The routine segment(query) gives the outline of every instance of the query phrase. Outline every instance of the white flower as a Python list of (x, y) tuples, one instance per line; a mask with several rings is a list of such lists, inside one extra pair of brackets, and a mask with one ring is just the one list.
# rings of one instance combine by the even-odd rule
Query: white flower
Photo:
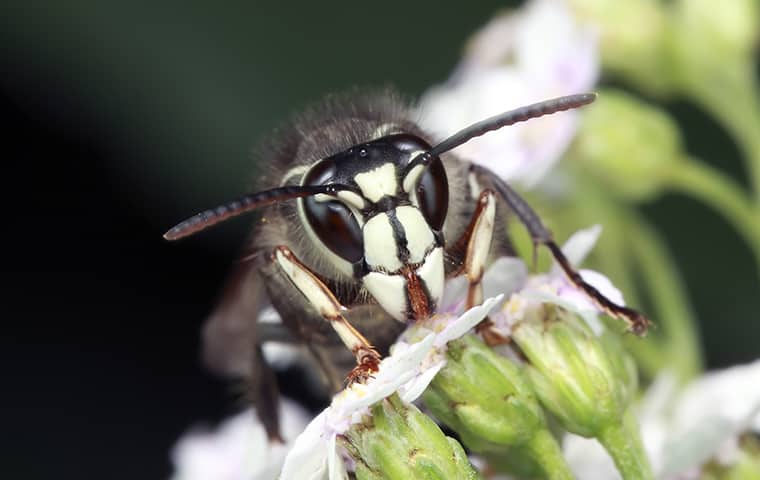
[(419, 396), (444, 364), (444, 354), (447, 342), (462, 336), (484, 318), (501, 301), (501, 297), (487, 299), (481, 306), (474, 307), (457, 318), (450, 315), (436, 315), (428, 322), (412, 326), (392, 348), (391, 354), (380, 362), (379, 371), (364, 384), (356, 383), (335, 395), (330, 406), (317, 416), (297, 439), (286, 459), (280, 476), (281, 480), (298, 479), (317, 480), (327, 478), (331, 480), (348, 478), (343, 460), (336, 446), (336, 437), (345, 432), (369, 413), (369, 407), (396, 392), (404, 402), (412, 402)]
[[(527, 308), (540, 303), (552, 303), (578, 314), (587, 322), (594, 333), (600, 335), (603, 330), (603, 326), (597, 315), (602, 312), (586, 295), (569, 281), (559, 266), (555, 264), (547, 274), (525, 276), (521, 279), (514, 278), (509, 281), (512, 288), (516, 283), (520, 285), (516, 292), (512, 294), (504, 308), (492, 317), (497, 332), (505, 336), (511, 334), (511, 326), (520, 321), (523, 317)], [(574, 233), (561, 248), (571, 264), (577, 265), (583, 261), (595, 244), (601, 232), (601, 226), (597, 225)], [(622, 293), (602, 274), (592, 270), (580, 269), (579, 273), (586, 282), (590, 284), (610, 300), (620, 305), (624, 305)], [(492, 268), (497, 268), (498, 264), (494, 264)], [(505, 272), (502, 276), (509, 275)], [(498, 275), (494, 272), (490, 275)]]
[[(649, 389), (638, 409), (643, 443), (648, 454), (657, 478), (686, 480), (700, 478), (701, 468), (708, 460), (715, 460), (724, 465), (731, 465), (738, 456), (737, 439), (742, 433), (749, 432), (760, 434), (760, 359), (752, 363), (706, 374), (679, 390), (675, 376), (662, 373)], [(606, 480), (620, 478), (610, 458), (596, 441), (568, 434), (562, 443), (565, 457), (578, 478)]]
[(310, 417), (307, 412), (292, 402), (283, 399), (280, 404), (281, 418), (281, 432), (286, 443), (270, 443), (264, 428), (258, 420), (254, 409), (249, 409), (225, 421), (214, 431), (192, 431), (181, 438), (174, 447), (171, 454), (174, 469), (173, 480), (269, 480), (276, 477), (295, 438), (303, 429)]
[[(443, 138), (468, 125), (509, 109), (565, 94), (585, 92), (593, 88), (598, 72), (596, 41), (593, 32), (578, 24), (563, 0), (531, 0), (521, 10), (496, 18), (473, 38), (459, 66), (447, 83), (429, 90), (422, 98), (420, 107), (424, 126)], [(454, 150), (461, 157), (488, 167), (503, 178), (531, 187), (542, 179), (565, 150), (574, 136), (577, 128), (576, 112), (565, 112), (500, 130), (470, 141)]]

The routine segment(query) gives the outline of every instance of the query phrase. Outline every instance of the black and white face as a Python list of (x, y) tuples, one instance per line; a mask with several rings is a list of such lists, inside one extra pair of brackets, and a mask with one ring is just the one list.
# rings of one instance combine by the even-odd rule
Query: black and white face
[(326, 256), (339, 270), (361, 281), (369, 292), (388, 313), (398, 320), (418, 319), (433, 313), (443, 291), (444, 279), (444, 242), (442, 231), (448, 206), (448, 185), (445, 169), (437, 157), (426, 167), (419, 165), (409, 168), (412, 159), (431, 148), (424, 140), (409, 134), (397, 134), (384, 137), (352, 148), (317, 162), (303, 177), (302, 186), (336, 184), (350, 187), (333, 196), (319, 195), (299, 199), (299, 210), (309, 233), (323, 249)]

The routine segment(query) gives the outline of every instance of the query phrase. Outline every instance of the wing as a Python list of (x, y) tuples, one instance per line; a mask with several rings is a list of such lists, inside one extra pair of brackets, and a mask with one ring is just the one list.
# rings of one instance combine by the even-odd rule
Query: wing
[(249, 257), (241, 260), (236, 264), (225, 285), (218, 305), (206, 321), (202, 333), (202, 355), (205, 365), (215, 373), (228, 377), (243, 380), (246, 394), (256, 406), (257, 414), (265, 428), (270, 439), (281, 441), (279, 422), (279, 393), (274, 372), (264, 359), (261, 346), (262, 342), (271, 339), (283, 340), (284, 328), (280, 325), (258, 324), (258, 316), (261, 308), (267, 303), (263, 285), (254, 261)]
[(256, 369), (255, 347), (259, 342), (256, 325), (259, 312), (266, 301), (263, 288), (253, 261), (240, 260), (234, 267), (224, 286), (217, 306), (205, 322), (202, 333), (202, 357), (205, 365), (211, 370), (223, 376), (248, 378), (254, 374)]

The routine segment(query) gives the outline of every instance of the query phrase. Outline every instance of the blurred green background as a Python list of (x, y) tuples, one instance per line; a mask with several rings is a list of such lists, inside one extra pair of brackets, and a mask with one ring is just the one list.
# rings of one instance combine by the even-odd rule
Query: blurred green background
[[(327, 93), (355, 86), (392, 84), (413, 97), (445, 80), (459, 59), (465, 40), (506, 3), (487, 1), (451, 4), (391, 1), (369, 4), (358, 2), (92, 2), (62, 2), (4, 2), (0, 7), (0, 44), (2, 48), (2, 98), (10, 144), (4, 194), (11, 205), (21, 203), (31, 209), (8, 223), (6, 240), (20, 259), (6, 268), (4, 283), (14, 319), (6, 355), (35, 353), (35, 361), (52, 363), (78, 357), (65, 378), (93, 375), (84, 365), (114, 368), (124, 391), (145, 396), (142, 408), (122, 396), (98, 406), (115, 414), (139, 407), (150, 421), (174, 410), (175, 396), (159, 397), (167, 403), (155, 408), (149, 399), (164, 387), (222, 404), (220, 398), (197, 392), (195, 382), (171, 387), (171, 368), (148, 387), (139, 376), (161, 362), (190, 365), (187, 375), (203, 375), (196, 363), (197, 331), (246, 232), (245, 218), (177, 246), (162, 244), (162, 231), (187, 215), (245, 191), (257, 168), (250, 157), (252, 146), (292, 113)], [(760, 282), (750, 251), (720, 216), (689, 198), (668, 194), (643, 206), (643, 214), (657, 226), (676, 260), (701, 327), (707, 365), (715, 368), (760, 357)], [(725, 132), (695, 105), (677, 100), (665, 105), (684, 131), (687, 150), (746, 185), (738, 151)], [(164, 428), (160, 441), (148, 447), (122, 475), (166, 471), (166, 453), (183, 420), (203, 417), (205, 405), (174, 413), (178, 420)], [(25, 393), (43, 406), (36, 383), (23, 380), (40, 372), (20, 361), (14, 372), (18, 405), (28, 405)], [(111, 312), (125, 308), (139, 320), (114, 338), (103, 334)], [(61, 383), (91, 400), (102, 394), (97, 382)], [(111, 275), (122, 283), (109, 296), (104, 276)], [(41, 347), (39, 340), (54, 321), (57, 334)], [(77, 294), (49, 293), (62, 283)], [(76, 317), (76, 324), (60, 324), (60, 315)], [(118, 370), (131, 363), (143, 365), (144, 370)], [(79, 402), (75, 391), (62, 404)], [(88, 301), (103, 306), (95, 311), (87, 308)], [(83, 411), (83, 423), (94, 421)], [(54, 392), (50, 403), (61, 405)], [(627, 87), (606, 78), (602, 82)], [(150, 422), (143, 425), (150, 437)]]

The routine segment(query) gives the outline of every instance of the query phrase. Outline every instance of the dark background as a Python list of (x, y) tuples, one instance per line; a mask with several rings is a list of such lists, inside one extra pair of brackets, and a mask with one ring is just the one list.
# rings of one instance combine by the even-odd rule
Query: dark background
[[(430, 85), (444, 80), (458, 59), (465, 39), (491, 16), (499, 4), (482, 2), (457, 11), (402, 2), (384, 2), (366, 10), (354, 3), (329, 6), (259, 5), (249, 2), (152, 4), (75, 2), (4, 4), (0, 8), (0, 112), (2, 116), (2, 299), (2, 446), (0, 476), (9, 478), (165, 478), (169, 473), (168, 448), (192, 423), (216, 420), (235, 409), (231, 389), (202, 371), (197, 360), (198, 331), (245, 233), (245, 219), (184, 242), (167, 245), (160, 235), (178, 219), (242, 191), (255, 169), (249, 149), (287, 114), (322, 95), (354, 85), (394, 84), (407, 94), (419, 94)], [(708, 365), (715, 368), (757, 357), (758, 282), (749, 251), (720, 217), (687, 199), (668, 195), (643, 209), (664, 234), (681, 268), (704, 333)], [(722, 130), (686, 102), (669, 105), (686, 131), (688, 148), (738, 178), (742, 175), (736, 151)]]

